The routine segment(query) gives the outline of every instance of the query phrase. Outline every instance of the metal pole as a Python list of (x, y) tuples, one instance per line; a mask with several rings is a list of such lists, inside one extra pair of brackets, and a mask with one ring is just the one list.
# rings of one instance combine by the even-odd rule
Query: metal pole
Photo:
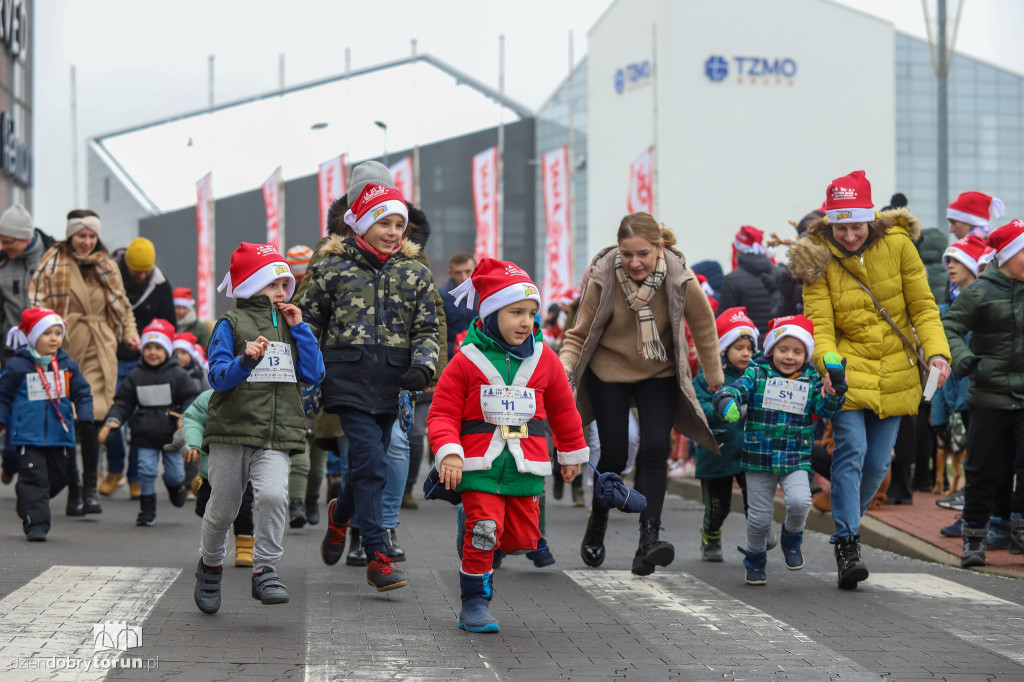
[(938, 0), (937, 13), (938, 24), (936, 57), (937, 61), (937, 111), (938, 115), (937, 124), (937, 211), (936, 220), (937, 226), (941, 225), (948, 205), (949, 186), (948, 151), (948, 57), (946, 47), (946, 0)]
[(79, 206), (79, 170), (78, 147), (77, 118), (77, 98), (76, 75), (76, 67), (72, 64), (70, 67), (70, 101), (71, 135), (71, 158), (73, 198), (73, 204), (75, 207)]
[(351, 157), (351, 139), (352, 133), (351, 110), (351, 88), (350, 84), (351, 66), (351, 48), (345, 47), (345, 81), (346, 85), (345, 108), (345, 168), (343, 168), (343, 173), (346, 180), (346, 190), (348, 181), (351, 177), (352, 160)]
[(281, 171), (278, 184), (278, 212), (279, 234), (279, 246), (282, 252), (287, 249), (287, 243), (285, 237), (285, 184), (283, 166), (285, 151), (285, 103), (284, 99), (285, 83), (285, 53), (279, 53), (279, 89), (281, 118), (280, 125), (280, 137)]
[(418, 67), (417, 62), (417, 39), (411, 39), (411, 54), (413, 58), (411, 66), (413, 70), (412, 75), (412, 103), (413, 125), (413, 196), (407, 199), (412, 203), (416, 203), (420, 196), (420, 151), (418, 141), (417, 118), (418, 114), (417, 109), (416, 72)]
[(574, 148), (575, 144), (574, 105), (574, 52), (573, 33), (570, 29), (568, 36), (568, 67), (569, 71), (567, 84), (568, 114), (568, 142), (567, 146), (568, 176), (568, 195), (566, 199), (567, 218), (570, 229), (570, 242), (567, 246), (569, 255), (569, 274), (575, 282), (575, 274), (573, 268), (573, 259), (575, 226), (573, 220), (573, 200), (575, 196), (574, 186), (575, 166)]
[(499, 37), (499, 117), (496, 174), (497, 194), (496, 198), (497, 242), (496, 247), (498, 260), (503, 258), (503, 220), (504, 198), (503, 176), (504, 150), (504, 122), (503, 118), (504, 106), (504, 43), (505, 37), (502, 33)]
[(661, 151), (658, 144), (659, 136), (658, 88), (657, 67), (657, 31), (656, 24), (652, 24), (652, 47), (651, 70), (652, 92), (652, 120), (653, 132), (652, 137), (653, 157), (651, 163), (651, 190), (652, 196), (651, 200), (652, 210), (655, 216), (659, 216), (659, 207), (658, 202), (659, 196), (658, 185), (659, 181), (658, 164)]
[(207, 294), (211, 309), (216, 318), (217, 300), (216, 285), (217, 279), (216, 274), (217, 270), (216, 247), (216, 204), (212, 186), (212, 177), (214, 169), (214, 147), (216, 136), (214, 131), (215, 81), (215, 57), (212, 53), (208, 58), (208, 104), (210, 119), (209, 163), (209, 171), (211, 179), (209, 187), (210, 194), (209, 199), (208, 229), (209, 245), (209, 265), (213, 278)]

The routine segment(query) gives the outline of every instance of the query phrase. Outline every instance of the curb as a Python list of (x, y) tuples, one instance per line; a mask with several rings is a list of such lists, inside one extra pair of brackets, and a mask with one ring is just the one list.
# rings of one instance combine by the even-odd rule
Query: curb
[[(951, 566), (955, 568), (1017, 579), (1024, 579), (1022, 572), (1000, 567), (988, 566), (970, 569), (961, 569), (960, 557), (866, 514), (861, 520), (860, 535), (863, 544), (911, 558)], [(699, 479), (668, 477), (667, 491), (687, 499), (703, 501)], [(835, 529), (832, 514), (812, 508), (806, 522), (805, 529), (831, 535)], [(780, 523), (785, 520), (786, 512), (785, 503), (781, 495), (774, 498), (774, 520)], [(734, 488), (732, 508), (743, 510), (742, 494), (738, 488)]]

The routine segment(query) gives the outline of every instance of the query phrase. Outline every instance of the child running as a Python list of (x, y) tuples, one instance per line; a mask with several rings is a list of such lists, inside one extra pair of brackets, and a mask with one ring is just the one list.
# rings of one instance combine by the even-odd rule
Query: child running
[(536, 550), (540, 537), (538, 496), (544, 494), (544, 476), (552, 474), (543, 420), (550, 424), (564, 481), (570, 484), (590, 457), (572, 392), (558, 356), (544, 344), (535, 318), (541, 303), (538, 286), (515, 264), (484, 257), (476, 267), (471, 278), (452, 291), (456, 305), (467, 296), (470, 308), (479, 295), (479, 317), (472, 321), (460, 351), (447, 366), (438, 383), (427, 420), (428, 436), (437, 460), (441, 483), (462, 494), (457, 543), (462, 562), (460, 573), (462, 607), (458, 627), (471, 632), (499, 632), (499, 624), (487, 609), (492, 596), (493, 558), (496, 550), (506, 553)]
[(766, 542), (773, 516), (773, 504), (776, 488), (781, 484), (788, 513), (781, 529), (780, 542), (788, 570), (800, 570), (804, 564), (801, 551), (802, 535), (811, 500), (808, 474), (813, 440), (812, 415), (829, 420), (842, 409), (846, 391), (844, 366), (835, 354), (827, 354), (824, 360), (832, 378), (833, 391), (826, 391), (818, 373), (809, 362), (814, 350), (813, 323), (801, 314), (771, 320), (763, 343), (764, 353), (754, 357), (739, 380), (717, 392), (714, 397), (715, 409), (720, 418), (733, 423), (740, 419), (741, 408), (746, 408), (741, 465), (745, 473), (748, 499), (747, 549), (737, 548), (745, 556), (746, 584), (761, 585), (766, 583)]
[(251, 478), (254, 495), (255, 540), (253, 552), (252, 597), (265, 605), (287, 603), (290, 598), (275, 568), (283, 553), (283, 538), (287, 521), (289, 454), (305, 448), (306, 423), (298, 381), (318, 386), (324, 378), (323, 359), (316, 341), (297, 306), (286, 303), (294, 291), (295, 281), (284, 258), (272, 244), (243, 243), (232, 253), (229, 271), (219, 288), (236, 301), (236, 308), (220, 317), (211, 336), (208, 377), (215, 392), (210, 398), (203, 447), (209, 454), (209, 473), (212, 490), (202, 523), (201, 556), (196, 572), (195, 601), (200, 610), (210, 615), (220, 610), (222, 569), (226, 548), (226, 534), (239, 510), (247, 483)]
[(78, 473), (75, 458), (75, 413), (81, 421), (92, 421), (93, 407), (90, 386), (76, 363), (61, 347), (65, 331), (64, 320), (53, 311), (42, 307), (24, 310), (20, 325), (10, 330), (6, 345), (19, 348), (0, 373), (0, 429), (11, 416), (9, 441), (19, 455), (20, 469), (16, 486), (17, 508), (28, 542), (45, 542), (51, 526), (50, 499), (68, 485), (77, 483)]

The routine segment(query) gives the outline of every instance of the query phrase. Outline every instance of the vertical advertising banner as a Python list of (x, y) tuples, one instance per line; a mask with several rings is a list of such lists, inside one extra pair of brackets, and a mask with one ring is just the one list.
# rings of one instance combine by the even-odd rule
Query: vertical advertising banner
[(480, 259), (486, 257), (497, 258), (497, 147), (492, 147), (472, 157), (472, 174), (474, 206), (477, 228), (474, 255), (475, 261), (479, 264)]
[(320, 236), (325, 237), (328, 233), (326, 220), (329, 210), (334, 201), (344, 195), (347, 191), (347, 183), (345, 175), (345, 155), (343, 154), (320, 164), (318, 174), (318, 191), (320, 214)]
[(571, 288), (571, 255), (572, 241), (569, 211), (569, 200), (568, 146), (563, 146), (542, 155), (542, 180), (546, 228), (545, 271), (543, 280), (541, 298), (545, 305), (549, 305), (565, 295)]
[(415, 203), (414, 189), (413, 160), (412, 156), (408, 155), (398, 162), (391, 166), (389, 169), (393, 177), (395, 188), (401, 192), (404, 199), (411, 203)]
[(285, 249), (283, 243), (283, 216), (281, 211), (283, 200), (282, 173), (280, 165), (263, 184), (262, 189), (266, 212), (267, 224), (267, 242), (276, 246), (279, 252), (284, 253)]
[(653, 191), (652, 178), (653, 148), (648, 148), (630, 165), (629, 186), (627, 198), (627, 213), (643, 212), (653, 213)]
[(208, 173), (197, 181), (197, 201), (196, 206), (197, 228), (197, 317), (201, 320), (213, 319), (215, 287), (214, 283), (215, 233), (215, 214), (212, 190), (212, 174)]

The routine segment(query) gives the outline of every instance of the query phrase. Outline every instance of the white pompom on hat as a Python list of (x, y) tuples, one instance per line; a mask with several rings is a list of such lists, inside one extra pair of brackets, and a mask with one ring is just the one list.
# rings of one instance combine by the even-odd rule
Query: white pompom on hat
[(67, 330), (64, 321), (55, 311), (45, 308), (31, 308), (23, 311), (21, 321), (19, 325), (10, 329), (6, 338), (6, 343), (9, 348), (15, 349), (27, 344), (33, 347), (45, 331), (55, 326), (61, 326), (62, 334)]
[(769, 329), (764, 338), (764, 355), (770, 355), (773, 347), (779, 340), (785, 337), (794, 337), (805, 344), (808, 358), (814, 353), (813, 323), (803, 315), (795, 315), (772, 319), (769, 324)]
[(988, 227), (991, 219), (998, 219), (1004, 215), (1005, 207), (1001, 199), (976, 191), (968, 191), (960, 194), (947, 208), (947, 219), (957, 220), (978, 227)]
[(513, 263), (490, 258), (482, 258), (475, 268), (470, 278), (450, 291), (456, 306), (465, 298), (469, 307), (473, 306), (475, 297), (479, 299), (479, 316), (482, 320), (503, 307), (524, 300), (534, 300), (540, 310), (541, 302), (539, 288), (525, 271)]
[(252, 297), (279, 278), (287, 278), (286, 291), (286, 298), (291, 299), (295, 289), (295, 279), (291, 272), (288, 264), (274, 244), (258, 244), (242, 242), (238, 248), (232, 253), (229, 270), (217, 290), (226, 290), (226, 295), (230, 298), (247, 299)]

